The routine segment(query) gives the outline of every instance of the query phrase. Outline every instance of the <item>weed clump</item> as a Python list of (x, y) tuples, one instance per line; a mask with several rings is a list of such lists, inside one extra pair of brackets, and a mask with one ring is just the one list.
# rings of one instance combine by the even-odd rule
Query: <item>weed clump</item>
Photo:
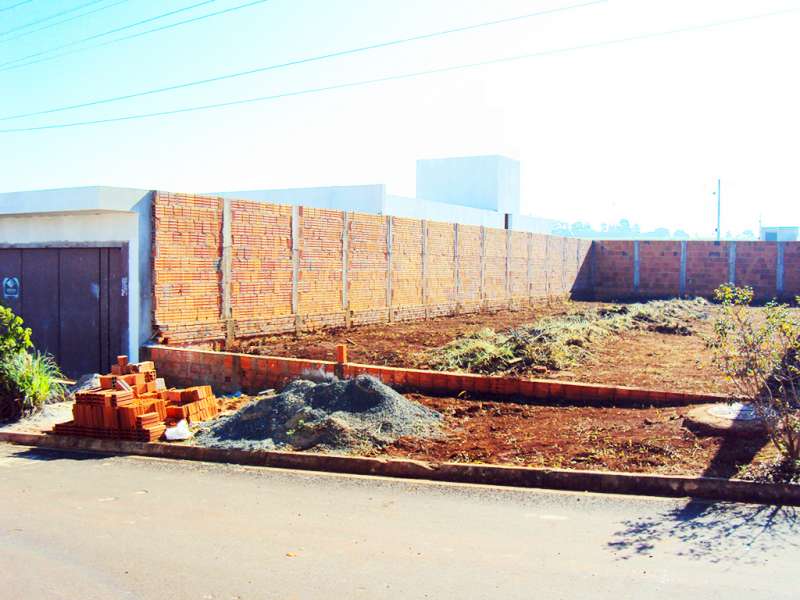
[(708, 302), (700, 298), (692, 300), (664, 300), (624, 305), (614, 305), (562, 316), (544, 318), (535, 323), (500, 332), (487, 328), (455, 340), (431, 352), (427, 362), (438, 370), (467, 371), (487, 374), (538, 370), (561, 370), (570, 368), (591, 358), (593, 345), (603, 339), (626, 331), (643, 330), (676, 335), (693, 335), (692, 322), (709, 318)]

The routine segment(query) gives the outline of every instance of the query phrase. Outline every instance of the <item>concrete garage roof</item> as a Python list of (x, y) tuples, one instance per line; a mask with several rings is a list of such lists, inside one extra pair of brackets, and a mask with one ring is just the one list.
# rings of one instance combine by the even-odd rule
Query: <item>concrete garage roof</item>
[(56, 215), (83, 212), (99, 213), (120, 212), (133, 212), (137, 204), (151, 195), (150, 190), (101, 186), (67, 188), (0, 193), (0, 216)]

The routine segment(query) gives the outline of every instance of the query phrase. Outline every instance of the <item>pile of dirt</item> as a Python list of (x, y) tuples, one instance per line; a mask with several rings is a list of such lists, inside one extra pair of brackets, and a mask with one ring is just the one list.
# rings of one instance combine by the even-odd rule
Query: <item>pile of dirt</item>
[(544, 318), (532, 324), (513, 328), (503, 332), (486, 329), (459, 338), (429, 353), (428, 362), (436, 369), (451, 371), (466, 371), (491, 374), (498, 373), (518, 373), (565, 369), (573, 367), (592, 358), (595, 344), (604, 339), (631, 331), (647, 331), (665, 334), (688, 336), (693, 334), (695, 324), (709, 317), (709, 305), (704, 299), (686, 300), (674, 300), (606, 306), (578, 313)]
[(362, 375), (350, 380), (331, 379), (320, 381), (302, 379), (292, 382), (277, 396), (258, 398), (231, 415), (220, 419), (194, 436), (196, 444), (212, 447), (255, 449), (281, 449), (330, 451), (350, 453), (368, 453), (377, 451), (401, 437), (432, 438), (440, 436), (441, 414), (403, 396), (371, 376)]

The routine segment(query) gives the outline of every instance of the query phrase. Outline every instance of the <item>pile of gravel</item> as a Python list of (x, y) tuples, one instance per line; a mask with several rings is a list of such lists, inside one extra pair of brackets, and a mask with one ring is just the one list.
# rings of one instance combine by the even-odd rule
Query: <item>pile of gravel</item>
[(350, 453), (378, 450), (403, 436), (424, 437), (439, 436), (442, 419), (441, 414), (403, 396), (371, 376), (362, 375), (350, 380), (312, 381), (305, 379), (293, 381), (278, 395), (254, 400), (230, 416), (224, 417), (197, 433), (194, 443), (209, 447), (253, 449), (284, 449), (330, 451)]

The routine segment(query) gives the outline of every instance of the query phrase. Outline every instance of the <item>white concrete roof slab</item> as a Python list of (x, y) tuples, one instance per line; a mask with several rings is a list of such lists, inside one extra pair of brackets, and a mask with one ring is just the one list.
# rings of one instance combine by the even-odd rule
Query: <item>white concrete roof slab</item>
[(106, 212), (131, 212), (137, 204), (148, 197), (152, 192), (148, 190), (99, 186), (68, 188), (0, 193), (0, 216), (47, 214), (67, 214), (79, 212), (101, 213)]

